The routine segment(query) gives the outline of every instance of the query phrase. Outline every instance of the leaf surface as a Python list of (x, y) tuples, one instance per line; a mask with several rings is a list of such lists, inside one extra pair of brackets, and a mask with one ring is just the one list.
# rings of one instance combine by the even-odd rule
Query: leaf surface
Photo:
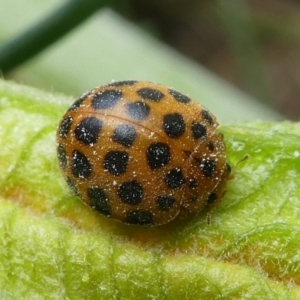
[(225, 137), (230, 162), (233, 167), (234, 179), (229, 182), (227, 192), (221, 204), (212, 213), (210, 226), (205, 211), (187, 220), (178, 220), (164, 226), (149, 228), (125, 225), (96, 214), (70, 192), (59, 171), (56, 156), (55, 134), (59, 119), (74, 99), (48, 94), (26, 87), (0, 81), (0, 275), (0, 296), (6, 299), (45, 299), (45, 294), (54, 299), (300, 299), (300, 180), (300, 124), (287, 122), (277, 123), (243, 123), (220, 128)]

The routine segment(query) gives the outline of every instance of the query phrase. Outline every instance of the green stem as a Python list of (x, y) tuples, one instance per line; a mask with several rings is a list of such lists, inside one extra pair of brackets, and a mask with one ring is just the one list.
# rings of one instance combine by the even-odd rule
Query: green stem
[(35, 55), (40, 52), (66, 34), (75, 27), (81, 23), (96, 11), (114, 1), (110, 0), (73, 0), (66, 3), (56, 10), (43, 20), (29, 28), (22, 33), (11, 40), (0, 46), (0, 69), (4, 74), (9, 72)]

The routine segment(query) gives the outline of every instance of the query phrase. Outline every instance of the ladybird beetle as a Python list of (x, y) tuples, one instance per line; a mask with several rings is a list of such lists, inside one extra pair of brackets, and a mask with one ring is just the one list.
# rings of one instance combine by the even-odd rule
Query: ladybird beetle
[(161, 225), (171, 221), (184, 211), (190, 213), (201, 211), (205, 205), (215, 202), (223, 196), (227, 180), (230, 176), (230, 167), (226, 160), (226, 151), (222, 134), (216, 132), (218, 125), (216, 117), (189, 97), (165, 86), (149, 82), (130, 80), (110, 83), (96, 88), (85, 94), (72, 104), (61, 120), (57, 133), (57, 151), (60, 168), (69, 186), (81, 199), (95, 210), (106, 216), (131, 224), (148, 225)]

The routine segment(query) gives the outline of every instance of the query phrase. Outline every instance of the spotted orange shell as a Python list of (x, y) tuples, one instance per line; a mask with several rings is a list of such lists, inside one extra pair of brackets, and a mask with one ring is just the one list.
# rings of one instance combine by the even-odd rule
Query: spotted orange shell
[(222, 134), (217, 132), (218, 122), (215, 116), (187, 96), (165, 86), (145, 81), (120, 81), (97, 87), (74, 102), (62, 118), (57, 131), (57, 149), (60, 168), (69, 186), (83, 201), (102, 214), (126, 223), (144, 225), (159, 225), (167, 223), (174, 219), (182, 212), (199, 212), (209, 203), (216, 201), (223, 196), (230, 173), (230, 168), (226, 161), (226, 151)]

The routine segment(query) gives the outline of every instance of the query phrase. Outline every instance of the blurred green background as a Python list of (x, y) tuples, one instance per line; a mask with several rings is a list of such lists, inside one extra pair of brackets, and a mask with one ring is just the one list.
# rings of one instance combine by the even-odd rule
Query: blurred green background
[[(251, 120), (274, 120), (285, 119), (298, 120), (300, 115), (300, 102), (299, 98), (300, 82), (300, 33), (299, 28), (300, 2), (290, 0), (248, 0), (213, 0), (159, 1), (155, 0), (91, 1), (78, 0), (68, 1), (55, 0), (49, 1), (43, 0), (0, 0), (0, 66), (3, 78), (38, 87), (53, 92), (60, 92), (77, 97), (87, 90), (110, 81), (128, 79), (148, 80), (167, 85), (191, 96), (214, 112), (221, 121), (227, 123)], [(78, 17), (70, 10), (69, 16), (59, 21), (54, 33), (59, 37), (59, 29), (69, 25), (73, 29), (45, 49), (39, 41), (30, 41), (30, 32), (24, 35), (28, 29), (39, 30), (50, 15), (52, 20), (59, 19), (62, 9), (66, 4), (69, 8), (78, 5), (94, 5), (92, 12), (86, 19), (78, 20), (79, 26), (70, 25)], [(9, 59), (14, 60), (21, 40), (26, 40), (38, 49), (38, 54), (11, 69), (1, 68)], [(20, 34), (23, 38), (10, 43)], [(51, 36), (51, 30), (44, 37)]]

